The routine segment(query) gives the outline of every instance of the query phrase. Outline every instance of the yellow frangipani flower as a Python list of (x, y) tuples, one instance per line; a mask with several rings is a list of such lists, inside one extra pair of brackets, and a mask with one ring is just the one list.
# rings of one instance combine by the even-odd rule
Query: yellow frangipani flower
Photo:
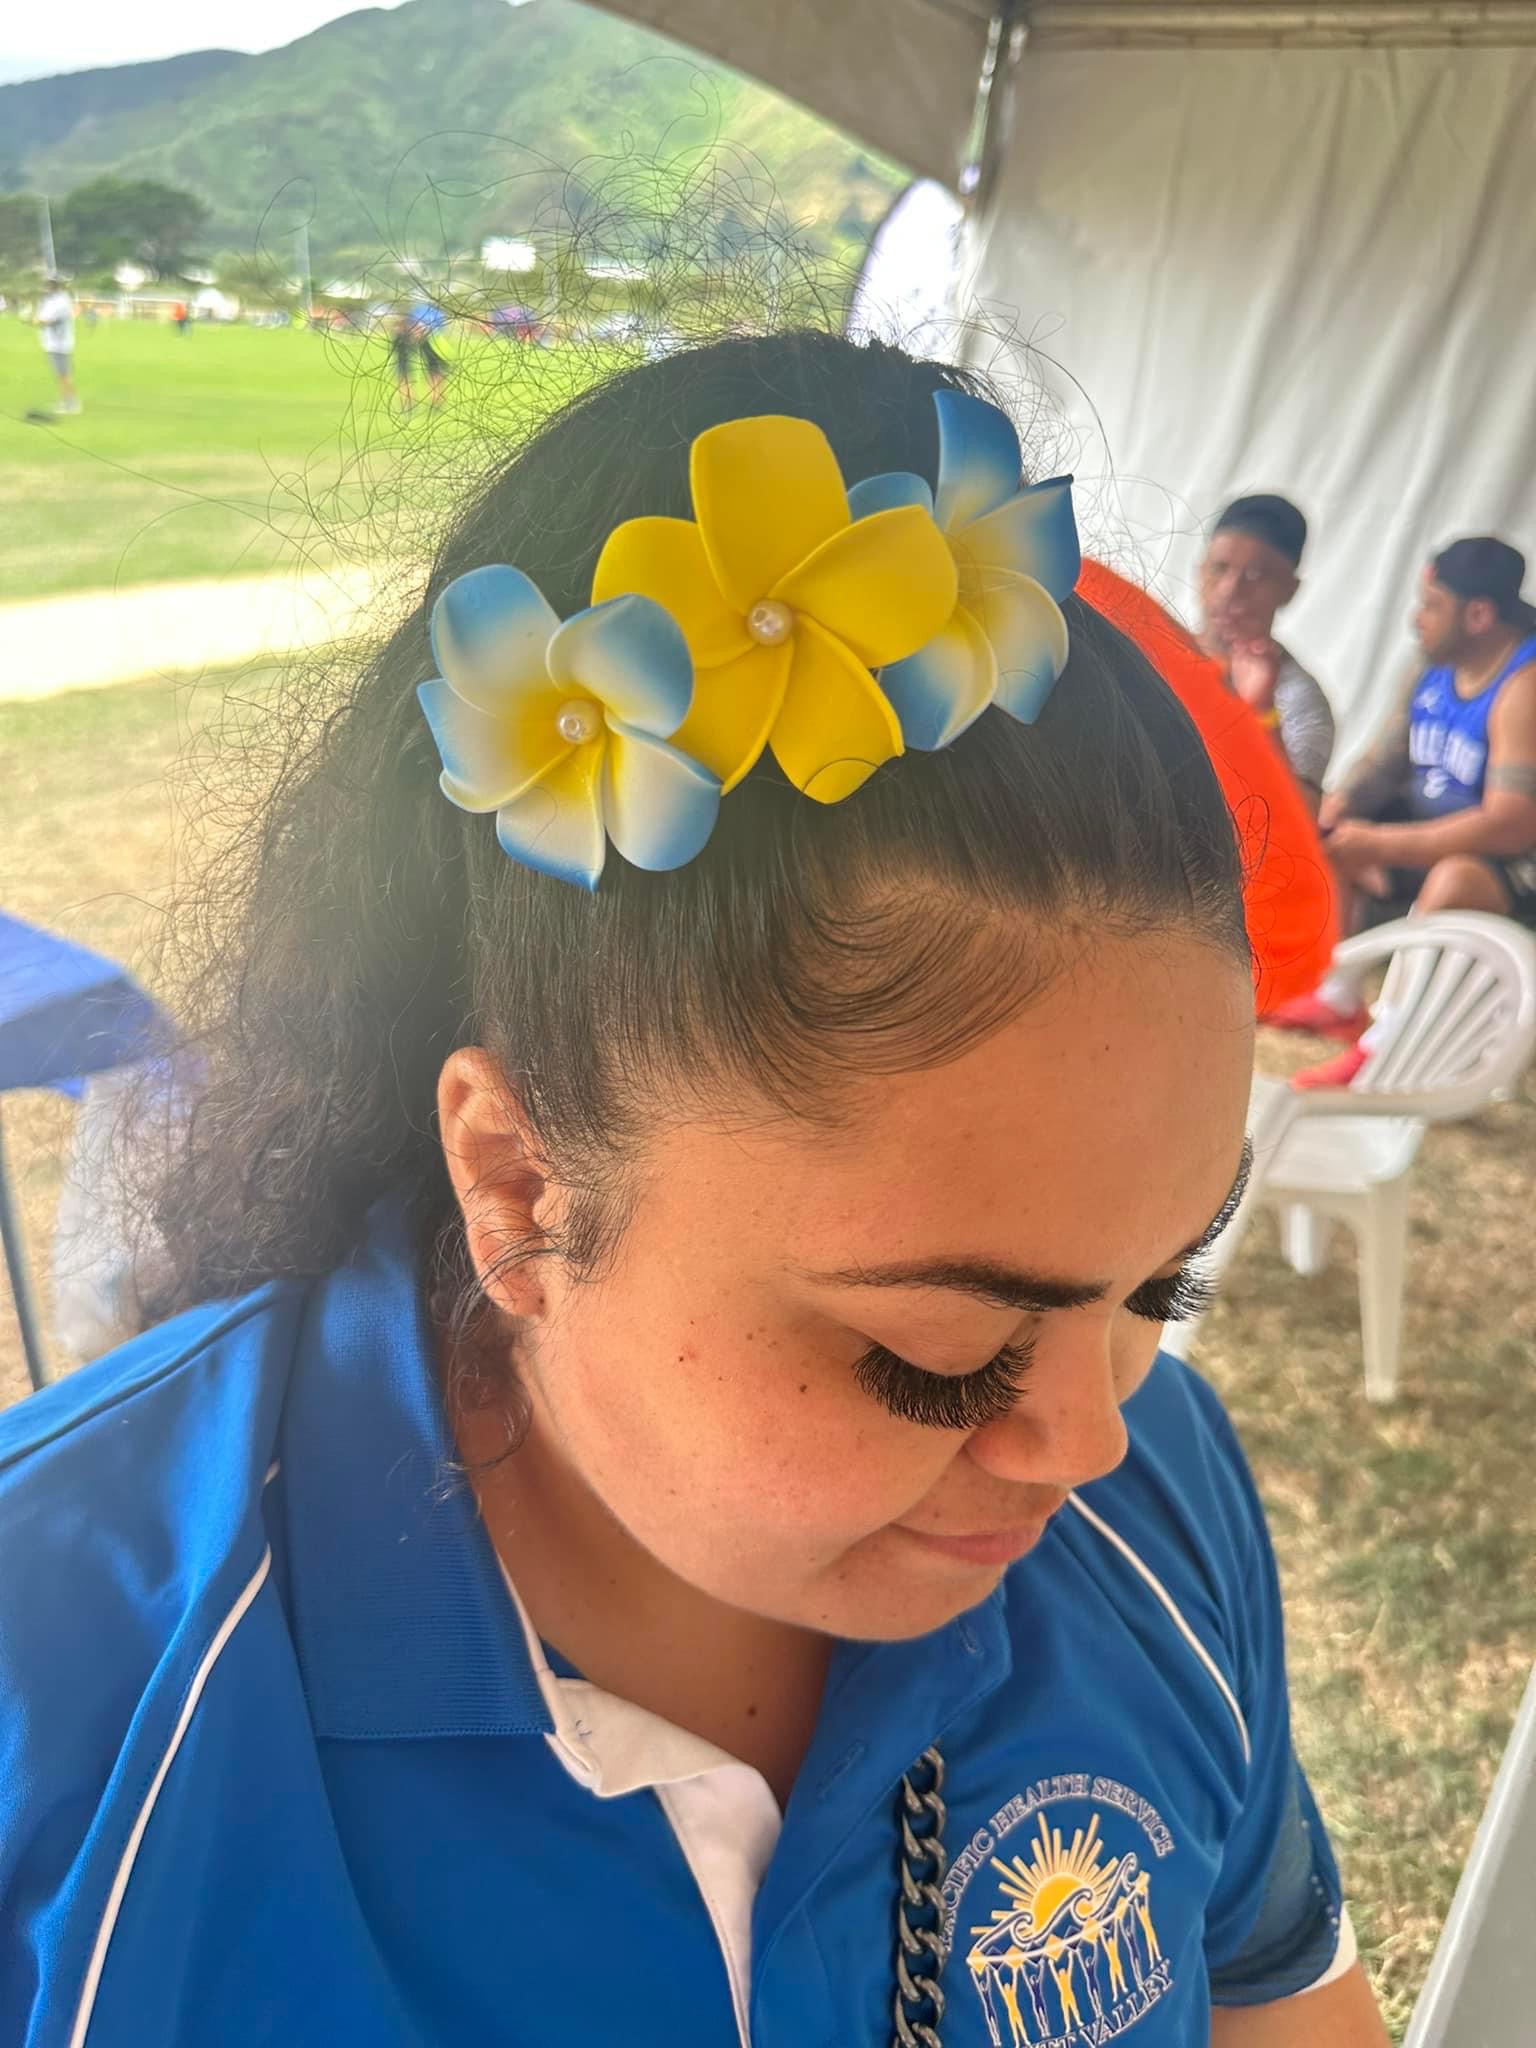
[(767, 744), (791, 783), (819, 801), (837, 802), (857, 789), (880, 764), (904, 751), (899, 719), (871, 671), (902, 660), (927, 644), (953, 614), (958, 584), (954, 555), (927, 508), (907, 504), (854, 520), (836, 456), (821, 429), (800, 418), (768, 415), (724, 423), (703, 433), (692, 444), (690, 475), (695, 520), (642, 517), (619, 526), (604, 547), (594, 578), (594, 604), (631, 592), (651, 598), (672, 615), (688, 643), (696, 676), (692, 707), (672, 743), (713, 770), (727, 792), (747, 774)]

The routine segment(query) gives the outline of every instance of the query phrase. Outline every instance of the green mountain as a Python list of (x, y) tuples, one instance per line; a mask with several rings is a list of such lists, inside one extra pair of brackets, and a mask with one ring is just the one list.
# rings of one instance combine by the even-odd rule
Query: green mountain
[(354, 12), (283, 48), (256, 56), (214, 50), (146, 64), (0, 86), (2, 181), (58, 196), (95, 175), (154, 178), (194, 191), (212, 206), (211, 247), (238, 252), (275, 247), (304, 221), (319, 265), (358, 250), (430, 259), (571, 212), (597, 247), (610, 230), (615, 258), (679, 201), (752, 230), (774, 208), (811, 230), (820, 245), (843, 258), (855, 254), (905, 177), (794, 103), (665, 39), (573, 0), (408, 0), (396, 9)]

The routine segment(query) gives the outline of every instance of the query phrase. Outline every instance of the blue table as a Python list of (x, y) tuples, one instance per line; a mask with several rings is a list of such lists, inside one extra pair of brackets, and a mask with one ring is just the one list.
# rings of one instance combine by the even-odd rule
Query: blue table
[[(0, 1091), (48, 1087), (77, 1096), (86, 1076), (146, 1059), (167, 1046), (170, 1035), (166, 1016), (122, 968), (105, 957), (0, 912)], [(39, 1388), (46, 1376), (36, 1314), (30, 1291), (18, 1217), (6, 1169), (3, 1130), (0, 1125), (0, 1235), (31, 1385)]]

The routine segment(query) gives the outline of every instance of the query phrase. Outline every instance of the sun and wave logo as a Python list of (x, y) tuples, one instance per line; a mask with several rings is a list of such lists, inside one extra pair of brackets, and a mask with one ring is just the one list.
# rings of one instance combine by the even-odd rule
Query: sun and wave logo
[(1110, 2042), (1139, 2020), (1172, 1985), (1152, 1914), (1152, 1878), (1134, 1853), (1107, 1856), (1095, 1813), (1086, 1829), (1075, 1830), (1068, 1844), (1042, 1814), (1028, 1856), (990, 1857), (1002, 1897), (988, 1925), (973, 1927), (967, 1966), (983, 2007), (993, 2048), (1087, 2048)]

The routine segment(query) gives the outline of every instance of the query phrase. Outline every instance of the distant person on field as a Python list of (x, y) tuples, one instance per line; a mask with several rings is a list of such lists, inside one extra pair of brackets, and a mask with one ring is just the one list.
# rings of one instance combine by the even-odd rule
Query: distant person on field
[(41, 344), (47, 354), (58, 384), (59, 399), (55, 409), (60, 414), (77, 415), (83, 410), (73, 380), (75, 337), (74, 302), (62, 278), (51, 274), (46, 281), (46, 291), (37, 312)]
[(1220, 515), (1200, 566), (1201, 642), (1206, 651), (1226, 663), (1232, 687), (1273, 731), (1314, 814), (1318, 808), (1336, 730), (1331, 707), (1320, 685), (1274, 637), (1275, 614), (1296, 595), (1307, 530), (1305, 517), (1296, 506), (1278, 495), (1260, 494), (1237, 498)]
[(412, 374), (413, 363), (418, 357), (427, 379), (429, 403), (434, 407), (441, 404), (448, 364), (436, 349), (426, 328), (411, 314), (396, 317), (391, 338), (391, 348), (402, 411), (410, 412), (414, 401)]
[[(1426, 663), (1381, 739), (1321, 809), (1328, 850), (1342, 882), (1353, 892), (1356, 923), (1376, 923), (1413, 911), (1476, 910), (1507, 916), (1536, 931), (1536, 609), (1521, 597), (1525, 557), (1501, 539), (1487, 536), (1457, 540), (1422, 570), (1413, 627)], [(1283, 1006), (1271, 1021), (1357, 1041), (1368, 1021), (1357, 987), (1331, 976), (1314, 995)], [(1305, 1077), (1316, 1085), (1347, 1085), (1366, 1057), (1357, 1044)]]
[(177, 329), (178, 333), (184, 336), (191, 323), (191, 316), (188, 306), (183, 302), (177, 302), (172, 308), (172, 320)]

